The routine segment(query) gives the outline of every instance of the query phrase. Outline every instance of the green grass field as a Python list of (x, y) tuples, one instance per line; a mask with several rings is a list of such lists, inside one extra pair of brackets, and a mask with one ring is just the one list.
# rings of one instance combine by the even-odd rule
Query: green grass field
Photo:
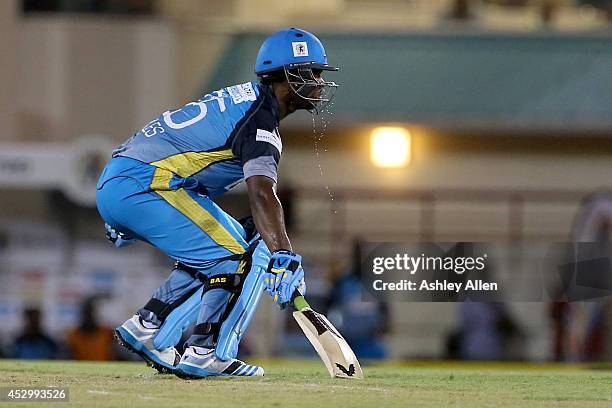
[[(319, 361), (276, 360), (259, 362), (266, 368), (266, 376), (262, 378), (232, 378), (185, 381), (170, 375), (159, 375), (141, 363), (107, 363), (46, 361), (32, 362), (0, 360), (0, 387), (51, 386), (69, 387), (70, 403), (52, 403), (52, 406), (91, 407), (270, 407), (401, 407), (612, 407), (612, 370), (608, 367), (591, 368), (582, 366), (515, 364), (413, 363), (364, 366), (365, 379), (361, 381), (330, 379)], [(41, 402), (12, 404), (0, 401), (0, 407), (11, 405), (20, 407), (49, 405)]]

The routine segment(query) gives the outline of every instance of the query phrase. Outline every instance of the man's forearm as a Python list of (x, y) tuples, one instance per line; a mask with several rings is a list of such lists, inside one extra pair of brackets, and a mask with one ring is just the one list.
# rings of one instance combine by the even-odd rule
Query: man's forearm
[(258, 231), (261, 235), (269, 250), (273, 252), (280, 249), (284, 249), (292, 251), (292, 247), (286, 232), (282, 207), (281, 204), (275, 194), (267, 194), (261, 193), (251, 198), (251, 208), (253, 217)]

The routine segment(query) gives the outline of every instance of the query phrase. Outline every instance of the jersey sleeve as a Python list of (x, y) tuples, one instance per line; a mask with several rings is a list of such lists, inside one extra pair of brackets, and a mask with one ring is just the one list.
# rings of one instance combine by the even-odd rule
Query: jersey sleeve
[(259, 107), (245, 123), (243, 123), (232, 144), (232, 151), (240, 160), (242, 164), (245, 179), (254, 176), (265, 176), (270, 178), (277, 182), (277, 171), (282, 151), (282, 141), (278, 129), (278, 123), (274, 118), (270, 112), (263, 107)]

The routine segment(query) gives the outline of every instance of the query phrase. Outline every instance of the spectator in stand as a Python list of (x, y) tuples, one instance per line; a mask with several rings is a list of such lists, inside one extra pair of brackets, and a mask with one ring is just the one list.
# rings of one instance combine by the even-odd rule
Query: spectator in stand
[(57, 358), (58, 352), (58, 345), (51, 337), (44, 333), (41, 324), (41, 313), (39, 309), (35, 308), (26, 308), (23, 313), (24, 323), (23, 331), (15, 340), (9, 352), (9, 357), (20, 359), (52, 359)]
[(92, 360), (101, 361), (114, 359), (113, 340), (112, 328), (101, 326), (98, 321), (96, 303), (96, 297), (88, 297), (82, 302), (79, 326), (71, 330), (68, 334), (68, 342), (73, 358), (77, 360)]

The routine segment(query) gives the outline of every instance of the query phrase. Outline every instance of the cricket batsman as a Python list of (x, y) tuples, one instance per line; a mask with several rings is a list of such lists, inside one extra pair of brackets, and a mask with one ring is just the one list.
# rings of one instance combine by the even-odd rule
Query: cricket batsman
[[(306, 293), (301, 256), (294, 252), (286, 232), (281, 204), (276, 194), (277, 170), (283, 147), (278, 123), (294, 111), (306, 110), (315, 114), (330, 101), (337, 84), (323, 79), (322, 72), (339, 70), (329, 65), (322, 43), (311, 33), (295, 28), (275, 32), (264, 41), (257, 56), (255, 70), (259, 80), (219, 89), (178, 109), (164, 112), (115, 149), (97, 184), (97, 208), (105, 223), (109, 240), (119, 247), (141, 240), (155, 246), (177, 262), (167, 279), (136, 314), (116, 329), (114, 333), (121, 343), (161, 372), (172, 372), (182, 378), (202, 378), (210, 376), (263, 376), (264, 370), (236, 359), (239, 343), (251, 320), (262, 292), (266, 290), (281, 307), (291, 302), (294, 292)], [(222, 210), (212, 200), (245, 180), (247, 187), (252, 219), (239, 222)], [(196, 322), (182, 357), (175, 348), (183, 331)]]

